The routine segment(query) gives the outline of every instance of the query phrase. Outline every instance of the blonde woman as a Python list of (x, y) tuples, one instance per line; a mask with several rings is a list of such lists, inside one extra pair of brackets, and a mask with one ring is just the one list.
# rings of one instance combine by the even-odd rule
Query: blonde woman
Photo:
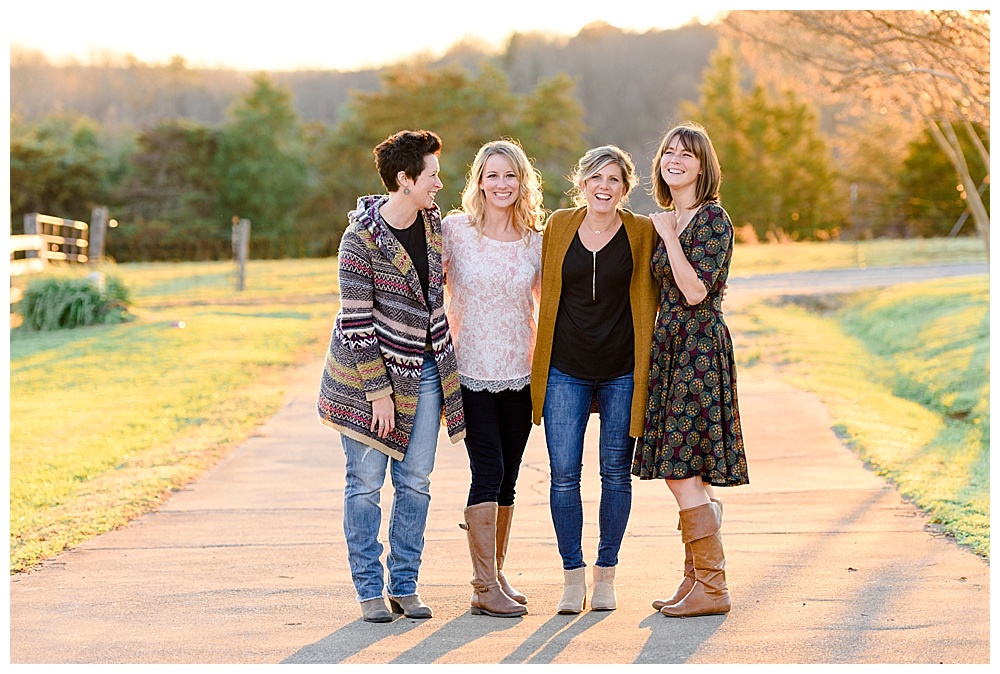
[(533, 421), (537, 424), (543, 419), (550, 464), (550, 508), (564, 571), (564, 591), (556, 612), (574, 614), (584, 611), (587, 595), (586, 567), (582, 547), (583, 512), (581, 493), (584, 435), (595, 403), (600, 415), (599, 470), (602, 485), (599, 512), (599, 542), (593, 574), (592, 610), (617, 609), (615, 575), (618, 557), (632, 502), (630, 466), (636, 437), (642, 437), (649, 367), (649, 349), (658, 296), (648, 264), (657, 238), (649, 219), (625, 209), (628, 194), (639, 181), (630, 155), (614, 145), (592, 148), (579, 161), (570, 178), (576, 208), (554, 211), (546, 225), (542, 257), (542, 282), (538, 335), (532, 370)]
[(450, 213), (442, 222), (446, 299), (449, 324), (455, 344), (467, 430), (465, 441), (470, 461), (471, 481), (464, 517), (474, 574), (471, 613), (499, 617), (517, 617), (527, 613), (525, 596), (511, 586), (503, 572), (511, 528), (518, 471), (532, 425), (530, 379), (536, 328), (534, 316), (540, 291), (541, 229), (543, 214), (540, 176), (516, 141), (501, 139), (481, 146), (472, 164), (462, 198), (463, 210)]

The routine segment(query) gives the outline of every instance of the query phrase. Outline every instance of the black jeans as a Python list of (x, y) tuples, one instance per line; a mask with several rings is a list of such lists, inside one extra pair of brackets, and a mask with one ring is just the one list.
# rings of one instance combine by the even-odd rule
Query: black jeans
[(467, 506), (488, 502), (497, 502), (501, 507), (514, 505), (515, 488), (521, 461), (532, 426), (530, 385), (516, 391), (508, 390), (499, 392), (473, 391), (461, 386), (466, 423), (465, 442), (470, 460), (471, 482)]

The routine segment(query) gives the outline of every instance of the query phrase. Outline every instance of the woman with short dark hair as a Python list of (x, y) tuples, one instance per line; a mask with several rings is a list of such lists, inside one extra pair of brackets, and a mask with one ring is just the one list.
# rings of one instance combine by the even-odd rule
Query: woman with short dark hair
[(441, 140), (433, 131), (405, 131), (392, 135), (374, 149), (376, 167), (388, 194), (360, 197), (341, 241), (338, 260), (341, 308), (337, 316), (322, 377), (318, 405), (320, 421), (340, 432), (346, 459), (344, 526), (350, 567), (364, 621), (389, 622), (393, 618), (384, 601), (385, 571), (379, 558), (384, 548), (378, 538), (381, 524), (380, 492), (387, 471), (391, 471), (394, 494), (388, 530), (388, 595), (393, 612), (413, 618), (431, 618), (432, 610), (418, 598), (417, 583), (430, 497), (430, 479), (443, 412), (451, 443), (458, 443), (466, 433), (455, 353), (444, 309), (440, 212), (434, 200), (442, 185), (438, 175)]

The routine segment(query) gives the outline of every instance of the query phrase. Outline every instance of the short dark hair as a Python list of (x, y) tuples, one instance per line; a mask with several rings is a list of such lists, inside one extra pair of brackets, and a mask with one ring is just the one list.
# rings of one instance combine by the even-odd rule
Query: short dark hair
[(383, 184), (390, 193), (399, 190), (397, 176), (400, 171), (415, 181), (425, 168), (424, 157), (429, 154), (439, 154), (442, 146), (440, 137), (433, 132), (424, 130), (413, 131), (403, 130), (388, 137), (374, 148), (375, 164)]

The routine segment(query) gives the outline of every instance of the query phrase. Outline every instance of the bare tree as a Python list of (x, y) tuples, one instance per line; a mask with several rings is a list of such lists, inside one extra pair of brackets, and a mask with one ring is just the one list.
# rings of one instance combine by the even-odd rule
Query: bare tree
[[(989, 215), (978, 188), (989, 181), (989, 149), (974, 127), (989, 133), (990, 103), (990, 19), (988, 10), (874, 10), (852, 11), (809, 10), (781, 11), (731, 11), (722, 25), (743, 41), (764, 47), (767, 52), (784, 56), (802, 72), (804, 63), (820, 85), (835, 93), (845, 93), (871, 103), (876, 110), (902, 113), (923, 121), (951, 162), (963, 186), (969, 210), (989, 254)], [(964, 128), (987, 169), (986, 175), (975, 180), (955, 129)]]

